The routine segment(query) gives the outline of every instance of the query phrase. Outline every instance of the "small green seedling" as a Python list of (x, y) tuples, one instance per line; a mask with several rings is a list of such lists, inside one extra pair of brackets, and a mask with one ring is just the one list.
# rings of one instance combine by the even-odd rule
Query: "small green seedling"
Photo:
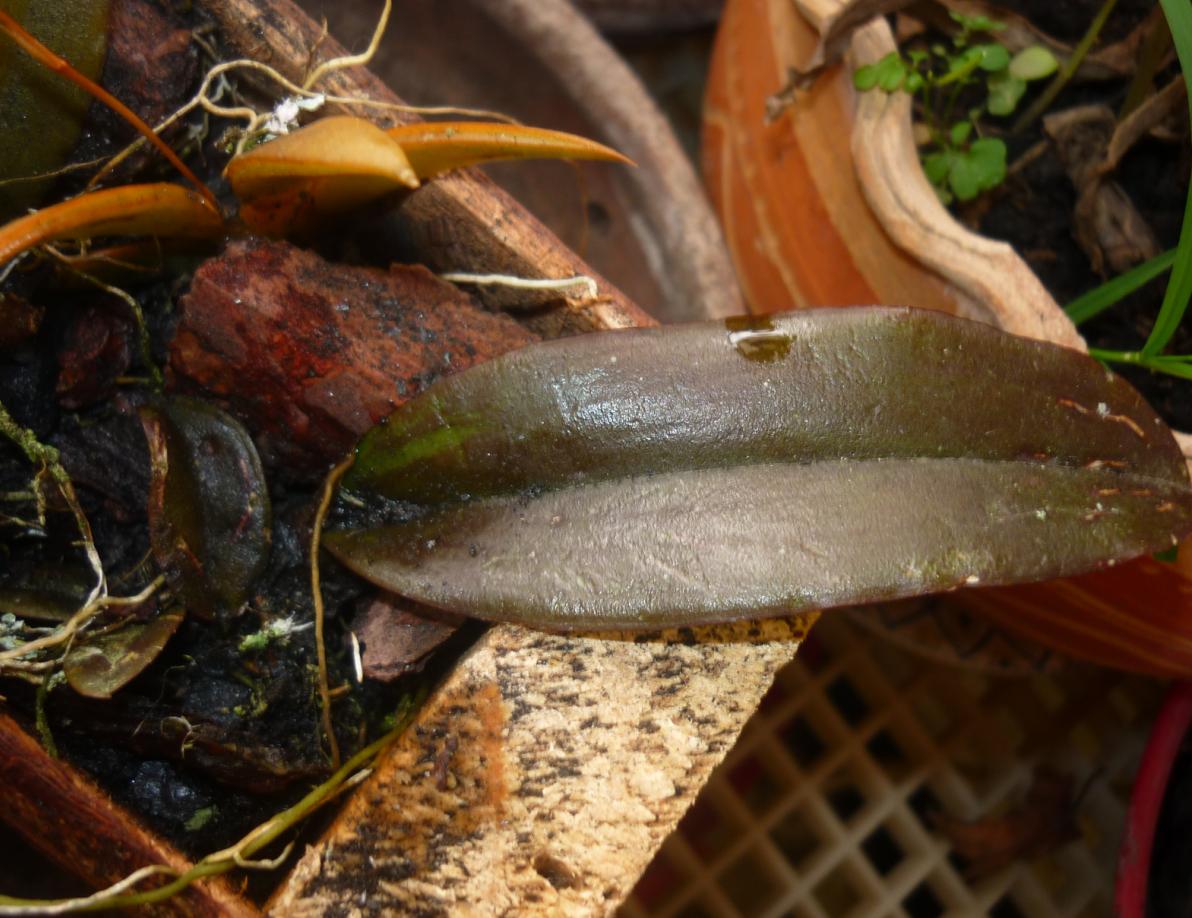
[[(967, 201), (1003, 182), (1006, 174), (1006, 146), (1000, 138), (982, 136), (981, 120), (986, 114), (1001, 117), (1012, 114), (1025, 92), (1028, 83), (1051, 75), (1058, 67), (1055, 57), (1043, 46), (1031, 46), (1013, 55), (999, 42), (974, 42), (974, 35), (998, 31), (1005, 26), (988, 18), (951, 13), (960, 28), (949, 46), (937, 42), (924, 49), (892, 52), (878, 62), (859, 68), (854, 74), (854, 84), (859, 91), (878, 89), (887, 92), (905, 91), (916, 97), (927, 140), (920, 151), (924, 172), (943, 203)], [(968, 89), (984, 94), (962, 119), (955, 112), (962, 99), (975, 96)]]

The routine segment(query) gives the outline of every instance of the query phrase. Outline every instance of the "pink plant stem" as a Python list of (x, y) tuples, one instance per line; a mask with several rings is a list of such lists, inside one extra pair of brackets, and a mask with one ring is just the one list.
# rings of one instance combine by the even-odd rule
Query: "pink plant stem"
[(1172, 686), (1155, 721), (1135, 779), (1124, 835), (1118, 857), (1115, 902), (1115, 911), (1119, 918), (1144, 918), (1147, 912), (1147, 891), (1154, 837), (1172, 768), (1192, 719), (1192, 682), (1180, 682)]

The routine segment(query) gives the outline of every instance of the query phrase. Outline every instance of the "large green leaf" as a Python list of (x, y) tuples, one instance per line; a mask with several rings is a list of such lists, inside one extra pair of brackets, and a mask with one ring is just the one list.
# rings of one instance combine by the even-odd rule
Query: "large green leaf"
[(344, 486), (369, 522), (326, 533), (326, 547), (362, 576), (420, 601), (480, 617), (562, 628), (703, 623), (902, 596), (974, 584), (1009, 583), (1064, 575), (1169, 546), (1192, 527), (1192, 495), (1185, 463), (1170, 433), (1135, 391), (1086, 356), (938, 314), (904, 309), (809, 311), (763, 319), (587, 335), (526, 348), (437, 383), (365, 437)]

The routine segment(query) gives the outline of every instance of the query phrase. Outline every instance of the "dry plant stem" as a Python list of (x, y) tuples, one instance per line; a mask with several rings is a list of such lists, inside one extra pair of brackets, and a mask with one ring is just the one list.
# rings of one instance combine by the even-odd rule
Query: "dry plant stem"
[(1154, 79), (1162, 67), (1171, 48), (1171, 33), (1165, 18), (1161, 16), (1154, 16), (1137, 58), (1137, 66), (1118, 115), (1119, 122), (1134, 111), (1154, 90)]
[[(71, 479), (59, 460), (59, 452), (54, 448), (41, 443), (31, 431), (19, 425), (11, 416), (4, 405), (0, 402), (0, 433), (6, 436), (20, 448), (30, 462), (40, 465), (52, 478), (74, 516), (88, 561), (96, 577), (96, 582), (84, 606), (84, 610), (106, 594), (107, 588), (103, 567), (93, 540), (90, 525), (77, 499)], [(1, 664), (8, 654), (0, 654)]]
[(1020, 134), (1049, 109), (1053, 101), (1068, 83), (1088, 54), (1095, 43), (1105, 23), (1116, 5), (1116, 0), (1105, 0), (1090, 24), (1086, 32), (1053, 79), (1027, 110), (1022, 113), (1010, 130), (1011, 135)]
[(75, 84), (110, 108), (130, 124), (156, 147), (177, 170), (193, 185), (212, 207), (218, 210), (218, 203), (210, 190), (151, 129), (145, 122), (118, 99), (75, 69), (66, 61), (47, 48), (18, 24), (8, 13), (0, 9), (0, 26), (22, 50), (49, 69)]
[(25, 183), (60, 177), (100, 165), (104, 162), (103, 157), (91, 160), (69, 164), (53, 170), (36, 174), (4, 178), (0, 179), (0, 187)]
[(326, 477), (313, 524), (310, 550), (311, 586), (315, 620), (315, 637), (319, 677), (319, 690), (322, 712), (322, 726), (328, 745), (333, 768), (339, 766), (340, 754), (332, 723), (331, 702), (324, 635), (325, 610), (321, 590), (319, 559), (319, 550), (322, 531), (335, 488), (342, 477), (354, 462), (354, 453), (350, 455), (333, 468)]
[[(103, 609), (114, 607), (140, 605), (152, 596), (164, 583), (164, 575), (159, 575), (154, 581), (137, 594), (127, 597), (97, 596), (93, 595), (68, 621), (48, 635), (7, 651), (0, 653), (0, 672), (12, 666), (19, 666), (22, 657), (71, 642), (78, 631)], [(56, 666), (55, 661), (48, 666)]]
[[(281, 864), (291, 845), (275, 859), (252, 861), (252, 856), (270, 844), (316, 809), (334, 800), (369, 774), (371, 769), (365, 766), (401, 735), (417, 709), (419, 699), (414, 698), (399, 713), (397, 725), (390, 731), (352, 756), (327, 781), (315, 788), (298, 802), (252, 830), (233, 846), (210, 854), (182, 874), (164, 865), (146, 866), (103, 890), (86, 897), (63, 900), (30, 900), (0, 896), (0, 916), (54, 915), (133, 908), (165, 901), (201, 879), (225, 873), (238, 866), (253, 869), (272, 869)], [(175, 875), (175, 879), (165, 885), (141, 892), (128, 892), (132, 887), (146, 879), (163, 874)]]
[[(1007, 178), (1018, 174), (1034, 162), (1047, 153), (1051, 146), (1050, 140), (1044, 139), (1034, 144), (1014, 160), (1007, 169)], [(1005, 188), (1004, 184), (1000, 187)]]

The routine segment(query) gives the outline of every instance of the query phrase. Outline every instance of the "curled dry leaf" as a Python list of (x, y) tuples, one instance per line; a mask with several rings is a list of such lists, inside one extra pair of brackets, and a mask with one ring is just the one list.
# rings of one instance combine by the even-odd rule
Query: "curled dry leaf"
[(1133, 389), (1082, 354), (934, 313), (903, 309), (850, 309), (589, 335), (528, 347), (437, 383), (365, 437), (343, 486), (357, 498), (385, 505), (391, 519), (325, 533), (325, 546), (362, 576), (418, 601), (480, 617), (562, 628), (692, 625), (898, 597), (968, 585), (1018, 582), (1077, 573), (1110, 561), (1168, 547), (1192, 527), (1192, 492), (1182, 455), (1167, 428)]
[[(1107, 106), (1088, 105), (1046, 115), (1043, 122), (1045, 131), (1054, 143), (1057, 154), (1079, 195), (1073, 217), (1075, 236), (1098, 274), (1109, 272), (1117, 274), (1160, 254), (1161, 248), (1153, 230), (1137, 210), (1124, 190), (1108, 176), (1124, 150), (1124, 139), (1117, 134), (1117, 118)], [(1122, 124), (1127, 124), (1146, 111), (1144, 106)], [(1110, 150), (1116, 147), (1116, 157)]]
[(155, 660), (183, 621), (184, 612), (181, 608), (163, 612), (146, 621), (128, 621), (111, 631), (84, 640), (74, 645), (64, 660), (63, 669), (69, 684), (78, 693), (91, 698), (107, 699), (138, 675)]
[(237, 615), (248, 601), (252, 585), (269, 558), (271, 509), (263, 471), (252, 440), (240, 423), (211, 404), (188, 398), (177, 398), (141, 408), (140, 416), (149, 444), (151, 467), (148, 516), (152, 554), (188, 610), (205, 618), (222, 618)]
[(966, 875), (974, 880), (991, 875), (1019, 860), (1038, 857), (1080, 837), (1073, 806), (1074, 783), (1071, 776), (1040, 768), (1036, 773), (1030, 789), (1021, 803), (1004, 814), (970, 822), (943, 815), (936, 815), (933, 820), (938, 830), (948, 839), (954, 851), (967, 861)]

